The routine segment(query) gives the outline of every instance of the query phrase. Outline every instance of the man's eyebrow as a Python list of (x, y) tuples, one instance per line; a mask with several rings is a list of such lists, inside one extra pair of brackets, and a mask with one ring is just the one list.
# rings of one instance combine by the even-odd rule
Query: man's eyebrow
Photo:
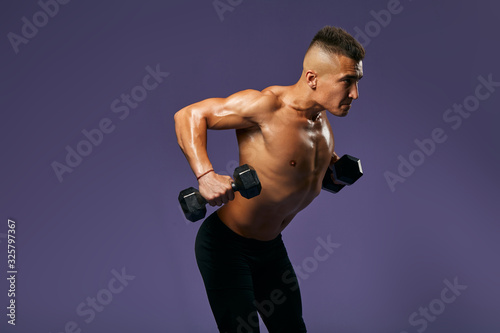
[(357, 76), (358, 75), (347, 74), (340, 78), (343, 79), (350, 79), (361, 80), (363, 77), (363, 75)]

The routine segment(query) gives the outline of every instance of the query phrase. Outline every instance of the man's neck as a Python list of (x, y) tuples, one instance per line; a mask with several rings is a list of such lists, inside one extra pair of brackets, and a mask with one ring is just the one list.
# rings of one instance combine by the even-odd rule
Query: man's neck
[(288, 87), (285, 91), (282, 97), (285, 104), (295, 110), (306, 118), (314, 121), (318, 119), (319, 115), (324, 109), (312, 99), (311, 94), (309, 87), (303, 87), (300, 83), (296, 83), (296, 84)]

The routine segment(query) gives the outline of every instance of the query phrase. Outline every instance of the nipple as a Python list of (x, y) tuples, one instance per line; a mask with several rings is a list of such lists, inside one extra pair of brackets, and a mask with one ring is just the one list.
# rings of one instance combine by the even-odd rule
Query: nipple
[(291, 160), (290, 163), (291, 166), (295, 167), (296, 165), (296, 161), (295, 160)]

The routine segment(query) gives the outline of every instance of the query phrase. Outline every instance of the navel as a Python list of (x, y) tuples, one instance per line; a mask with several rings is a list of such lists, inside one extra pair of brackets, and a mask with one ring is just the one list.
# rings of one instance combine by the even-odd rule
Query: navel
[(296, 161), (294, 160), (292, 160), (289, 162), (290, 166), (295, 167), (296, 165)]

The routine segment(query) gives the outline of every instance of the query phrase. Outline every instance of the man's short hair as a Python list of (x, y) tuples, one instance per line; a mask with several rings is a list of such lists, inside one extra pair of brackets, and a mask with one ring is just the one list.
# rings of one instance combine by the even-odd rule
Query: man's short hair
[(364, 59), (365, 53), (363, 46), (353, 37), (343, 29), (332, 26), (326, 26), (317, 32), (309, 46), (308, 51), (314, 46), (317, 46), (329, 53), (346, 56), (358, 62)]

